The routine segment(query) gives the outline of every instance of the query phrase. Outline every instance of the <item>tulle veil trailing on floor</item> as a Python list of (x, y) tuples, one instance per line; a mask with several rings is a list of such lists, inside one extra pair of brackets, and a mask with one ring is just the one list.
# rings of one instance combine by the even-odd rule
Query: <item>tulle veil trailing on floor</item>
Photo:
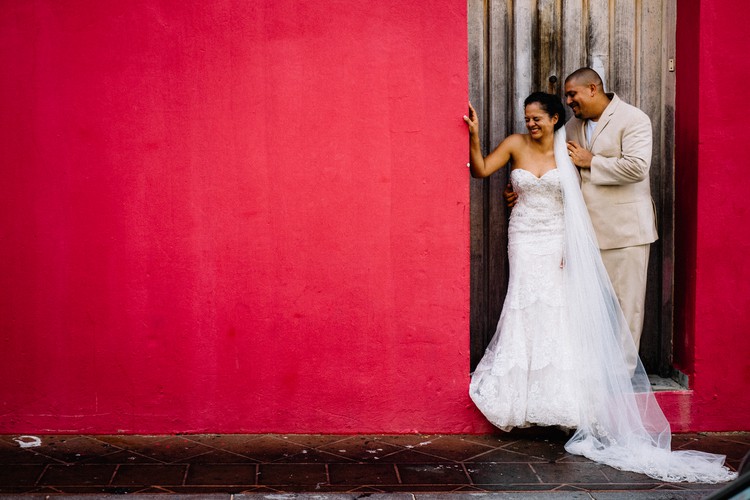
[(555, 132), (554, 150), (563, 196), (565, 222), (563, 292), (566, 298), (568, 318), (573, 335), (575, 360), (580, 369), (580, 384), (581, 398), (579, 424), (565, 447), (567, 451), (616, 468), (641, 473), (660, 480), (674, 482), (682, 481), (711, 483), (731, 480), (737, 475), (724, 466), (724, 456), (696, 451), (672, 451), (670, 426), (657, 402), (629, 332), (628, 327), (603, 264), (593, 228), (581, 193), (579, 176), (567, 153), (565, 127)]

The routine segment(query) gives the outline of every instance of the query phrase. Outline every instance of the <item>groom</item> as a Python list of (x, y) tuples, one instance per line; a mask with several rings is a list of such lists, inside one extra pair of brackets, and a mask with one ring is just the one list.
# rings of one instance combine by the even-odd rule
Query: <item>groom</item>
[[(650, 245), (657, 237), (654, 207), (650, 192), (649, 172), (652, 150), (652, 131), (650, 119), (640, 110), (622, 101), (613, 93), (605, 93), (600, 76), (591, 68), (580, 68), (565, 79), (565, 100), (575, 115), (566, 125), (569, 155), (581, 174), (581, 188), (596, 234), (603, 261), (629, 326), (637, 352), (643, 327), (647, 273)], [(511, 204), (513, 197), (505, 196)], [(633, 369), (635, 361), (629, 360)]]
[(605, 93), (600, 76), (590, 68), (581, 68), (567, 77), (565, 83), (566, 102), (575, 115), (566, 125), (569, 156), (581, 173), (581, 188), (596, 234), (602, 258), (629, 326), (637, 351), (643, 326), (648, 262), (650, 246), (657, 238), (654, 203), (651, 198), (649, 172), (652, 150), (652, 131), (650, 119), (643, 111), (620, 100), (616, 94)]

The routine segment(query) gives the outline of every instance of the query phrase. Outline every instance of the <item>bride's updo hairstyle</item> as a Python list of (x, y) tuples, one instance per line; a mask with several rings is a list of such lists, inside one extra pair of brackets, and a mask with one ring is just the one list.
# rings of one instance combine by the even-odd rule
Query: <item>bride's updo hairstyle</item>
[(558, 96), (542, 92), (534, 92), (527, 97), (524, 102), (524, 107), (525, 107), (532, 103), (538, 103), (543, 110), (551, 117), (558, 115), (558, 120), (554, 127), (555, 132), (564, 125), (566, 120), (566, 116), (565, 109), (561, 100)]

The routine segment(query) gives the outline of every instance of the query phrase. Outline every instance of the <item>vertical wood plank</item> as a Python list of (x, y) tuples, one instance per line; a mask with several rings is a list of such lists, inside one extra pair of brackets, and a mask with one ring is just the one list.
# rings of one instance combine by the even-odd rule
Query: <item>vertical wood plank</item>
[[(548, 91), (551, 86), (552, 93), (558, 94), (562, 78), (560, 74), (561, 62), (561, 45), (559, 40), (562, 29), (562, 22), (560, 12), (560, 0), (539, 0), (537, 7), (538, 15), (538, 42), (535, 51), (538, 55), (535, 81), (533, 86), (533, 90)], [(550, 85), (549, 80), (553, 75), (557, 80), (556, 84)]]
[(489, 97), (490, 107), (490, 138), (493, 148), (508, 135), (510, 123), (508, 112), (508, 105), (510, 101), (511, 91), (508, 83), (513, 72), (511, 44), (509, 42), (512, 32), (513, 17), (507, 2), (490, 1), (489, 6), (489, 81), (490, 93)]
[[(637, 87), (633, 85), (632, 96), (628, 102), (639, 107), (650, 117), (654, 131), (654, 151), (652, 164), (658, 172), (661, 162), (661, 139), (662, 97), (662, 56), (662, 2), (642, 1), (640, 5), (639, 24), (639, 38), (641, 46), (639, 51), (638, 70), (639, 77)], [(619, 76), (617, 80), (624, 80), (625, 76)]]
[[(638, 85), (635, 58), (635, 54), (637, 43), (640, 37), (636, 27), (636, 0), (617, 0), (614, 4), (614, 9), (611, 17), (614, 21), (611, 27), (610, 58), (610, 64), (609, 89), (616, 92), (622, 99), (629, 103), (637, 106), (636, 89)], [(651, 6), (658, 5), (658, 2), (651, 1)], [(647, 54), (641, 51), (641, 57)], [(662, 15), (657, 15), (659, 20)]]
[[(661, 188), (667, 180), (664, 176), (662, 156), (662, 35), (662, 2), (640, 1), (638, 7), (638, 21), (639, 33), (636, 38), (640, 41), (640, 45), (637, 72), (640, 76), (634, 98), (638, 100), (634, 103), (650, 117), (653, 129), (653, 147), (650, 173), (652, 194), (656, 207), (657, 217), (664, 211), (663, 200), (660, 194)], [(657, 371), (661, 358), (665, 355), (662, 351), (660, 318), (661, 272), (662, 264), (661, 253), (662, 241), (652, 245), (649, 263), (644, 323), (640, 352), (644, 366), (648, 366), (651, 372)]]
[(521, 132), (524, 128), (523, 100), (532, 92), (534, 75), (533, 65), (534, 43), (536, 27), (536, 0), (513, 0), (513, 33), (514, 49), (513, 100), (510, 104), (510, 111), (513, 116), (513, 126), (511, 132)]
[(562, 6), (562, 27), (561, 31), (562, 37), (562, 56), (560, 85), (564, 88), (564, 81), (566, 77), (576, 70), (587, 65), (586, 50), (586, 41), (587, 13), (584, 9), (583, 0), (564, 0)]
[[(511, 53), (509, 41), (512, 30), (512, 18), (508, 3), (495, 1), (489, 3), (489, 51), (490, 123), (489, 138), (492, 148), (499, 144), (509, 133), (510, 119), (508, 104), (510, 100), (511, 90), (508, 85), (512, 72)], [(489, 271), (487, 294), (487, 328), (485, 332), (485, 341), (489, 343), (498, 321), (507, 289), (508, 275), (507, 242), (507, 230), (508, 212), (502, 197), (502, 192), (509, 178), (508, 168), (496, 173), (487, 180), (488, 187), (487, 196), (487, 215), (488, 221), (487, 238), (488, 267)]]
[(587, 66), (598, 72), (604, 82), (605, 89), (609, 89), (610, 75), (610, 41), (609, 4), (608, 0), (588, 0), (587, 41)]
[[(479, 116), (480, 124), (486, 125), (488, 102), (486, 98), (488, 90), (487, 85), (487, 77), (488, 69), (487, 65), (488, 55), (487, 47), (488, 43), (487, 9), (486, 0), (468, 0), (467, 4), (469, 64), (469, 97)], [(486, 137), (482, 136), (483, 154), (487, 153)], [(486, 134), (488, 128), (484, 127), (479, 134)]]
[[(470, 334), (471, 370), (476, 366), (486, 345), (483, 333), (487, 330), (486, 317), (487, 278), (488, 274), (485, 249), (487, 220), (486, 215), (486, 183), (479, 179), (470, 180), (470, 252), (471, 256), (470, 279)], [(469, 97), (477, 112), (482, 127), (480, 137), (485, 155), (488, 141), (487, 130), (487, 55), (487, 27), (486, 4), (484, 0), (467, 0), (469, 64)]]
[(677, 0), (664, 0), (662, 19), (662, 120), (661, 135), (662, 183), (659, 195), (661, 199), (660, 226), (661, 270), (660, 325), (661, 351), (662, 355), (659, 360), (658, 371), (661, 376), (670, 376), (672, 371), (674, 327), (674, 262), (675, 246), (674, 233), (675, 229), (674, 196), (675, 174), (674, 152), (675, 130), (675, 89), (676, 75), (668, 69), (668, 60), (675, 57), (676, 47), (676, 18)]

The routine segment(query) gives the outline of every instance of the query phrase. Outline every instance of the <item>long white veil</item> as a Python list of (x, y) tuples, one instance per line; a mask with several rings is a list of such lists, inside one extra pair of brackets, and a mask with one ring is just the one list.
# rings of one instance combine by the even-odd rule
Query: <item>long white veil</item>
[[(661, 410), (652, 391), (600, 255), (594, 231), (581, 193), (578, 173), (567, 154), (565, 128), (561, 127), (555, 134), (554, 153), (563, 192), (565, 227), (564, 266), (564, 292), (567, 299), (569, 320), (576, 344), (573, 350), (580, 358), (575, 361), (580, 368), (580, 389), (582, 393), (579, 426), (565, 446), (567, 451), (616, 468), (641, 473), (663, 481), (722, 482), (733, 479), (737, 475), (723, 465), (725, 456), (695, 451), (671, 451), (671, 433), (669, 424)], [(628, 367), (635, 358), (637, 365), (633, 374)]]

